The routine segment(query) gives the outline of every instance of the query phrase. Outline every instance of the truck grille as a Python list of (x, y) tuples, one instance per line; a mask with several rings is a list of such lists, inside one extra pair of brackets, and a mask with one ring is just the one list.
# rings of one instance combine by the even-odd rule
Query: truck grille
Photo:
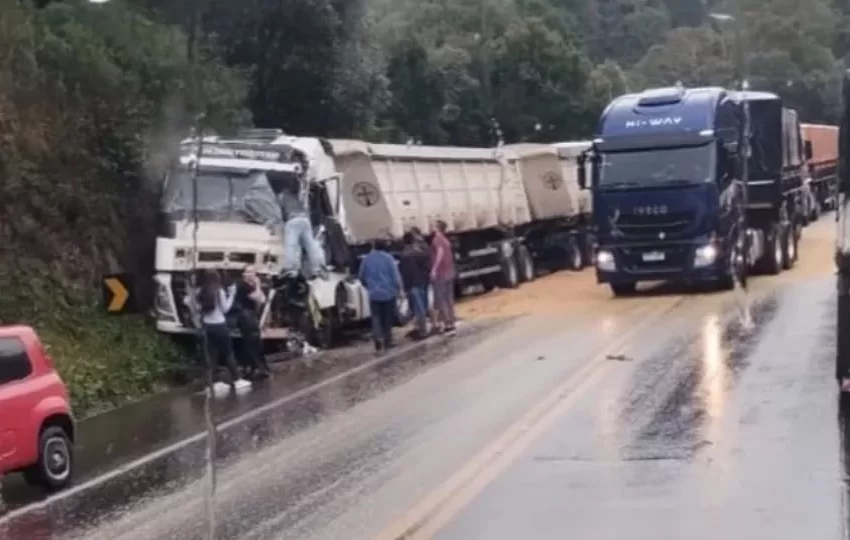
[[(650, 272), (672, 272), (684, 270), (688, 265), (691, 251), (689, 246), (667, 246), (660, 248), (651, 247), (633, 248), (621, 248), (623, 270), (633, 273)], [(663, 261), (644, 261), (643, 254), (647, 252), (663, 252), (665, 256)]]
[(692, 211), (678, 212), (661, 215), (653, 215), (621, 214), (616, 223), (616, 229), (620, 232), (622, 237), (636, 239), (656, 240), (661, 238), (674, 239), (683, 236), (696, 220), (696, 212)]

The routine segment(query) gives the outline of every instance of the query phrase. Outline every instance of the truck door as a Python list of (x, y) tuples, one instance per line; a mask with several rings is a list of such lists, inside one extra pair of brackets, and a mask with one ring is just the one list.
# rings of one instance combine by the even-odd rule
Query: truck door
[(38, 396), (32, 396), (25, 380), (32, 374), (32, 366), (23, 343), (18, 337), (0, 337), (0, 474), (14, 466), (21, 458), (18, 447), (21, 435), (30, 419), (34, 401)]

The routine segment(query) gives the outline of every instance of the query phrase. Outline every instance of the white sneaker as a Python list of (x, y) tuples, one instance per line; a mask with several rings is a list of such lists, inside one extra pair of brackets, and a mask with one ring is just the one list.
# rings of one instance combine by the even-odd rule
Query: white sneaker
[[(220, 398), (224, 397), (228, 395), (230, 391), (230, 385), (220, 381), (213, 384), (212, 391), (212, 395), (215, 397)], [(209, 393), (209, 388), (207, 392)]]
[(243, 393), (251, 389), (252, 385), (250, 381), (243, 379), (238, 379), (234, 384), (234, 388), (237, 393)]

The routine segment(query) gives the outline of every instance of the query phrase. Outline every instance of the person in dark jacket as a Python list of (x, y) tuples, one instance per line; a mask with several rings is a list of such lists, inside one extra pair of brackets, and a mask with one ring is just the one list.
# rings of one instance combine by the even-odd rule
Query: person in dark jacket
[(266, 297), (261, 287), (259, 278), (254, 267), (249, 265), (244, 268), (240, 282), (236, 286), (234, 307), (238, 327), (242, 336), (241, 362), (247, 377), (267, 378), (270, 374), (270, 370), (264, 356), (260, 324), (260, 316), (262, 307), (266, 301)]
[(427, 246), (423, 247), (412, 230), (404, 234), (403, 240), (405, 246), (399, 261), (399, 269), (409, 305), (413, 313), (416, 326), (416, 332), (414, 336), (419, 339), (426, 337), (428, 330), (427, 326), (428, 310), (428, 292), (430, 265), (430, 255)]
[[(424, 286), (425, 309), (431, 324), (432, 334), (434, 332), (438, 325), (437, 313), (432, 304), (431, 297), (431, 286), (430, 282)], [(417, 247), (429, 254), (429, 265), (431, 254), (430, 239), (425, 236), (419, 227), (414, 226), (409, 231), (414, 234)]]
[(399, 295), (402, 291), (402, 283), (396, 261), (387, 251), (388, 247), (386, 240), (380, 239), (374, 242), (372, 251), (362, 260), (358, 273), (358, 278), (366, 288), (369, 294), (373, 335), (375, 346), (377, 352), (393, 346), (392, 329), (396, 315), (396, 303)]

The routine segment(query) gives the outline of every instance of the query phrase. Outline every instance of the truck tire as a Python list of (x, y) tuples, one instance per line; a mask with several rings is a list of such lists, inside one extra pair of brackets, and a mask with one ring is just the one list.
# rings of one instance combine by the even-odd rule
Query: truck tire
[(571, 237), (568, 242), (567, 246), (568, 262), (568, 269), (575, 271), (581, 271), (585, 265), (585, 258), (580, 245), (576, 238)]
[(722, 291), (730, 291), (734, 289), (736, 280), (740, 284), (742, 288), (746, 288), (748, 264), (744, 252), (744, 241), (743, 234), (739, 236), (728, 254), (726, 267), (718, 282), (718, 289)]
[(24, 471), (25, 480), (31, 484), (40, 486), (50, 492), (58, 491), (69, 485), (72, 477), (74, 460), (72, 447), (69, 436), (62, 427), (54, 425), (49, 425), (41, 430), (38, 442), (38, 462)]
[(737, 271), (735, 260), (737, 256), (736, 254), (736, 250), (733, 249), (727, 257), (727, 263), (718, 280), (717, 285), (718, 290), (723, 291), (729, 291), (734, 289), (735, 281), (735, 274)]
[(776, 275), (780, 273), (784, 265), (785, 247), (784, 235), (781, 225), (773, 224), (765, 236), (767, 244), (763, 264), (765, 273), (769, 275)]
[(516, 289), (519, 285), (519, 272), (517, 265), (516, 258), (512, 256), (507, 257), (502, 257), (501, 264), (502, 269), (500, 278), (500, 287), (506, 289)]
[(783, 269), (791, 269), (794, 265), (798, 258), (798, 244), (800, 236), (797, 231), (798, 225), (794, 224), (791, 231), (785, 235), (784, 250), (782, 265)]
[(337, 323), (338, 317), (335, 316), (333, 309), (327, 309), (322, 311), (322, 320), (316, 325), (310, 324), (309, 340), (311, 344), (320, 349), (325, 350), (331, 349), (334, 345), (336, 341), (338, 324)]
[(520, 282), (528, 282), (533, 281), (536, 276), (536, 270), (534, 265), (534, 261), (528, 249), (525, 245), (520, 245), (517, 251), (517, 260), (520, 276)]
[(480, 282), (485, 293), (490, 292), (495, 289), (497, 285), (496, 281), (498, 280), (491, 276), (493, 275), (486, 275), (481, 278)]
[(630, 283), (610, 284), (610, 287), (615, 297), (621, 297), (631, 295), (636, 292), (636, 283)]

